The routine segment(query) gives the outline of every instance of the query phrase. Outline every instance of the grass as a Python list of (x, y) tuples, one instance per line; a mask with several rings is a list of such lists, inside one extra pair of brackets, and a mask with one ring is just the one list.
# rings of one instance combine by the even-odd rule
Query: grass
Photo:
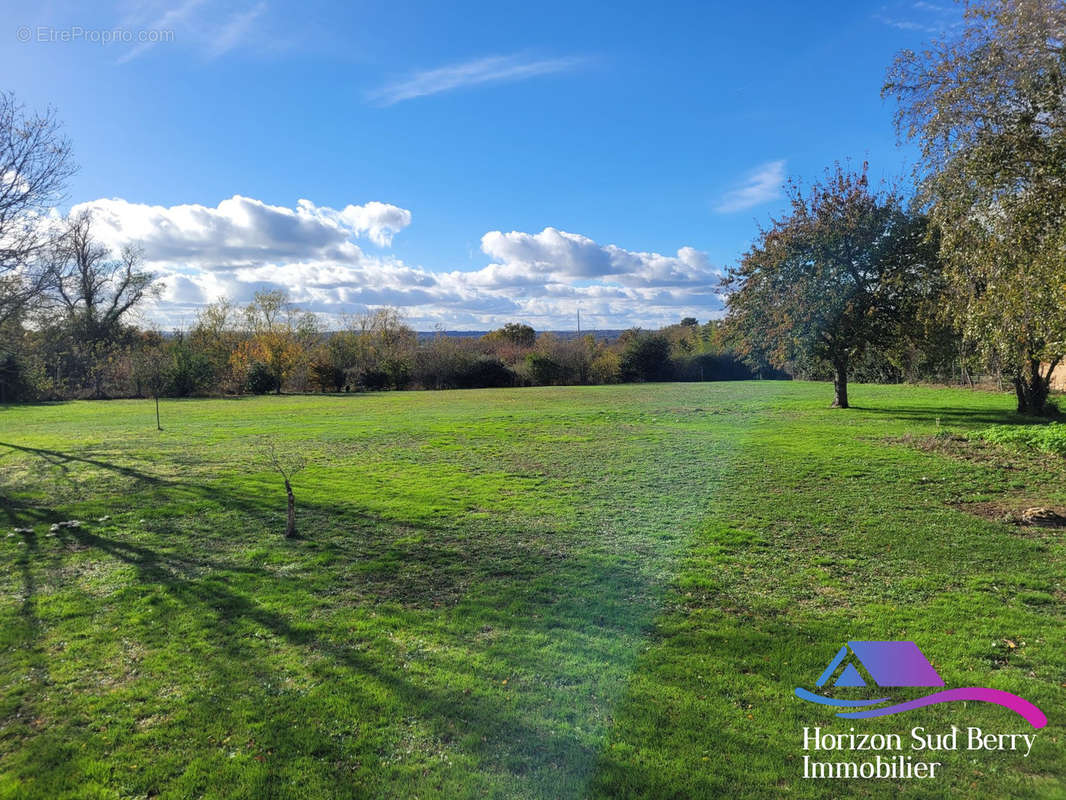
[[(1018, 424), (1009, 397), (961, 390), (857, 386), (851, 411), (830, 410), (824, 384), (728, 383), (178, 401), (165, 403), (160, 434), (149, 402), (128, 401), (0, 408), (0, 522), (33, 532), (0, 537), (0, 798), (695, 797), (1065, 797), (1062, 709), (1066, 700), (1066, 567), (1061, 531), (1022, 529), (969, 512), (985, 503), (1022, 496), (1060, 507), (1066, 503), (1062, 460), (1009, 451), (990, 459), (914, 445), (947, 429), (963, 435), (1001, 424)], [(845, 732), (849, 723), (793, 697), (793, 687), (810, 685), (844, 640), (915, 639), (950, 686), (990, 685), (1028, 697), (1051, 718), (1027, 760), (1015, 754), (941, 753), (945, 768), (937, 782), (801, 781), (802, 726)], [(1028, 730), (1022, 719), (999, 707), (949, 704), (860, 724), (880, 732), (974, 726), (1005, 733)], [(295, 484), (301, 539), (284, 540), (284, 489), (254, 453), (261, 433), (311, 459)], [(74, 518), (84, 524), (50, 533), (50, 524)]]
[(992, 443), (1023, 448), (1029, 448), (1056, 455), (1066, 457), (1066, 423), (1051, 422), (1043, 425), (1009, 425), (992, 427), (977, 431), (973, 436)]

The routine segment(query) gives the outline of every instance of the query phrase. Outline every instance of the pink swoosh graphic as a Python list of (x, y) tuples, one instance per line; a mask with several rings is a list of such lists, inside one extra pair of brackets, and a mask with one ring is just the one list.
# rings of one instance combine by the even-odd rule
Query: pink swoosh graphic
[(1043, 728), (1047, 723), (1047, 717), (1037, 706), (1018, 696), (1002, 690), (978, 687), (966, 687), (941, 691), (910, 701), (882, 708), (855, 712), (840, 712), (836, 716), (846, 718), (868, 718), (898, 713), (926, 706), (947, 702), (972, 700), (1000, 705), (1018, 713), (1035, 728)]

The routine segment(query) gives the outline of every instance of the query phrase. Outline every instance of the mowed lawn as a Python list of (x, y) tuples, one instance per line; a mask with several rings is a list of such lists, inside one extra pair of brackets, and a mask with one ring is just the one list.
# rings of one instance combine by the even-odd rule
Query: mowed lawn
[[(148, 400), (0, 408), (0, 796), (4, 798), (894, 797), (1065, 797), (1066, 789), (1066, 561), (1062, 530), (1021, 528), (997, 518), (997, 506), (1066, 505), (1063, 459), (967, 445), (946, 435), (1014, 421), (1011, 397), (965, 390), (854, 386), (850, 411), (829, 410), (830, 388), (824, 384), (758, 382), (163, 401), (161, 433)], [(797, 698), (847, 639), (914, 639), (950, 686), (988, 686), (1022, 694), (1050, 718), (1029, 755), (941, 753), (943, 779), (927, 782), (801, 780), (802, 726), (884, 732), (974, 726), (997, 732), (1030, 732), (1022, 718), (1000, 707), (954, 703), (882, 719), (848, 722)], [(284, 491), (255, 450), (260, 434), (310, 460), (295, 482), (301, 539), (284, 540)], [(83, 520), (50, 536), (50, 523)]]

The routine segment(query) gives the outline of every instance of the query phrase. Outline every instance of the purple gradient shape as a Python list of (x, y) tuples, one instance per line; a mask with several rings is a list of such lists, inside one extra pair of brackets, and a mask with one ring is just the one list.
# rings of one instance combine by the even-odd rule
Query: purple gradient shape
[(910, 701), (882, 708), (855, 712), (840, 712), (835, 715), (842, 718), (859, 719), (889, 715), (940, 703), (972, 700), (1000, 705), (1017, 713), (1035, 728), (1043, 728), (1047, 723), (1047, 717), (1038, 707), (1023, 698), (1002, 690), (978, 687), (966, 687), (941, 691)]
[(945, 686), (943, 680), (913, 641), (849, 641), (847, 644), (879, 687), (884, 687)]

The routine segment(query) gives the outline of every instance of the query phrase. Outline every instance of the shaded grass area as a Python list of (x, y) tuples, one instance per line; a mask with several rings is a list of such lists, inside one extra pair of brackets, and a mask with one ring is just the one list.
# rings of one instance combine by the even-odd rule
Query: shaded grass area
[[(824, 385), (747, 383), (507, 390), (176, 402), (165, 404), (162, 435), (148, 403), (115, 402), (0, 409), (0, 521), (34, 532), (0, 539), (0, 797), (513, 797), (886, 796), (920, 787), (798, 781), (803, 724), (837, 730), (843, 722), (792, 697), (793, 686), (809, 686), (845, 638), (913, 638), (950, 685), (986, 685), (1018, 692), (1044, 707), (1051, 719), (1030, 758), (949, 756), (941, 790), (975, 796), (1060, 796), (1066, 771), (1056, 710), (1064, 701), (1063, 552), (1060, 538), (1031, 536), (958, 509), (1015, 491), (1066, 502), (1062, 470), (1049, 458), (1012, 470), (910, 447), (899, 437), (1017, 422), (1008, 398), (963, 391), (858, 386), (852, 412), (829, 411)], [(254, 438), (265, 432), (312, 461), (296, 485), (301, 540), (284, 541), (284, 491), (254, 454)], [(1009, 711), (971, 707), (924, 710), (920, 719), (864, 722), (879, 730), (974, 725), (1021, 731)], [(49, 524), (72, 517), (85, 524), (49, 535)]]

